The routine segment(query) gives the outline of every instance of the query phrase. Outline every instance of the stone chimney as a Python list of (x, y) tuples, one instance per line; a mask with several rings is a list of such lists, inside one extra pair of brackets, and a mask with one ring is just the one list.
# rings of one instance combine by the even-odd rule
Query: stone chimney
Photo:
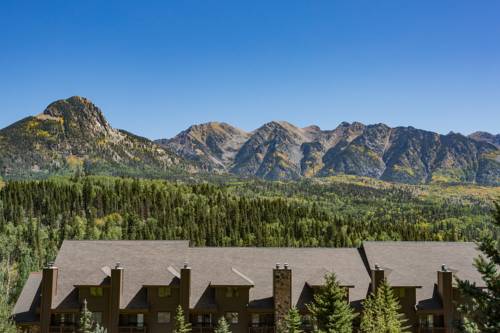
[(41, 291), (40, 321), (40, 333), (49, 333), (49, 331), (51, 320), (51, 312), (53, 300), (57, 294), (57, 290), (58, 268), (51, 261), (43, 270), (42, 274)]
[(184, 312), (186, 319), (189, 320), (190, 295), (191, 275), (191, 269), (186, 261), (181, 269), (180, 276), (180, 304)]
[(381, 268), (379, 264), (375, 264), (373, 269), (371, 271), (371, 289), (372, 293), (375, 293), (379, 285), (381, 284), (385, 277), (385, 271)]
[(110, 309), (109, 314), (110, 318), (108, 332), (111, 333), (118, 333), (119, 319), (120, 307), (123, 288), (124, 270), (120, 263), (116, 263), (115, 267), (111, 271), (111, 280), (110, 303)]
[(287, 263), (285, 263), (283, 268), (281, 268), (278, 262), (273, 270), (273, 291), (275, 319), (275, 325), (278, 330), (280, 326), (292, 305), (292, 271)]
[(437, 273), (437, 278), (438, 292), (442, 302), (443, 308), (444, 324), (446, 332), (451, 332), (453, 328), (453, 322), (452, 324), (453, 316), (453, 274), (444, 263), (440, 269)]

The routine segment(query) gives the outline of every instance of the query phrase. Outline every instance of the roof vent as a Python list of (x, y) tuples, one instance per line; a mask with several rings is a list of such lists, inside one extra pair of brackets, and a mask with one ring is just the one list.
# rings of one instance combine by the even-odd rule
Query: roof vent
[(448, 268), (446, 264), (442, 264), (441, 269), (443, 272), (448, 272)]
[(280, 269), (280, 263), (276, 263), (276, 269)]
[(47, 267), (50, 268), (54, 268), (54, 263), (55, 262), (52, 261), (48, 262), (48, 263)]
[(382, 270), (381, 269), (380, 265), (376, 263), (374, 267), (376, 271), (377, 270), (378, 272), (378, 270)]
[(189, 268), (188, 267), (188, 263), (189, 262), (185, 261), (183, 267), (185, 269)]
[(289, 268), (289, 264), (288, 263), (284, 263), (284, 268), (285, 270)]

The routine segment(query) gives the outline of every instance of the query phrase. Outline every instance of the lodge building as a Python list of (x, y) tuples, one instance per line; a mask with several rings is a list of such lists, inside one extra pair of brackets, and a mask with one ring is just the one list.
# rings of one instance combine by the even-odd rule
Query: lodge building
[(187, 241), (64, 241), (55, 261), (39, 272), (30, 275), (14, 308), (13, 317), (20, 330), (27, 333), (76, 333), (79, 314), (84, 301), (96, 320), (111, 333), (167, 333), (172, 331), (176, 307), (180, 305), (191, 323), (193, 333), (212, 333), (217, 320), (222, 316), (226, 317), (233, 333), (275, 333), (275, 326), (292, 306), (297, 307), (303, 316), (303, 324), (306, 331), (312, 328), (306, 305), (312, 301), (314, 293), (324, 282), (324, 276), (329, 273), (335, 273), (342, 286), (346, 288), (349, 302), (359, 312), (363, 300), (385, 277), (399, 298), (404, 313), (413, 332), (453, 332), (453, 323), (461, 317), (454, 311), (455, 303), (460, 301), (454, 282), (454, 276), (484, 285), (480, 275), (473, 266), (473, 261), (479, 254), (474, 243), (442, 242), (366, 242), (359, 248), (238, 248), (190, 247)]

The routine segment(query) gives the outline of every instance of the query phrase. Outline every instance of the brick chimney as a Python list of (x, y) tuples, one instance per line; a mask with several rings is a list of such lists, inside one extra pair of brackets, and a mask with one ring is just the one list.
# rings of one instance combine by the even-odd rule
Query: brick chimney
[(117, 263), (111, 271), (111, 280), (110, 303), (110, 310), (109, 314), (110, 318), (108, 332), (111, 333), (118, 333), (119, 319), (120, 307), (123, 288), (124, 270), (120, 263)]
[(378, 265), (380, 264), (375, 264), (373, 269), (371, 271), (371, 289), (372, 293), (375, 293), (379, 285), (381, 284), (385, 277), (385, 271)]
[(40, 315), (40, 333), (49, 333), (49, 329), (51, 322), (51, 312), (53, 300), (57, 294), (57, 290), (58, 268), (51, 262), (43, 269), (42, 276), (42, 281)]
[(190, 293), (191, 277), (191, 269), (186, 261), (181, 269), (180, 276), (180, 304), (184, 312), (186, 319), (189, 320)]
[(453, 317), (453, 274), (444, 263), (440, 269), (437, 273), (437, 278), (438, 292), (442, 302), (443, 308), (444, 324), (446, 332), (452, 332), (453, 327), (452, 323)]
[(287, 263), (284, 264), (283, 268), (281, 268), (278, 262), (273, 270), (273, 291), (275, 319), (275, 325), (278, 330), (280, 326), (292, 305), (292, 271)]

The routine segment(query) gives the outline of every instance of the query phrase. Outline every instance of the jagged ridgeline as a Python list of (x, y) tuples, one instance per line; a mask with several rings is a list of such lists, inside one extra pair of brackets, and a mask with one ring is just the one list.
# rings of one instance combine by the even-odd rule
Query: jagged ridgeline
[(25, 118), (0, 131), (0, 174), (5, 178), (41, 178), (56, 174), (72, 174), (81, 171), (86, 174), (98, 174), (149, 177), (189, 176), (194, 173), (213, 174), (231, 174), (240, 177), (257, 177), (269, 180), (289, 180), (345, 174), (369, 177), (389, 181), (414, 184), (431, 183), (472, 183), (488, 185), (500, 185), (500, 136), (482, 132), (477, 132), (467, 136), (455, 133), (444, 135), (408, 127), (390, 127), (384, 124), (366, 125), (359, 123), (342, 123), (334, 130), (323, 130), (316, 126), (300, 128), (286, 122), (270, 122), (251, 132), (244, 131), (228, 124), (215, 122), (192, 126), (171, 139), (162, 139), (155, 142), (112, 127), (107, 121), (98, 107), (83, 97), (72, 97), (51, 103), (40, 115)]
[(414, 184), (438, 182), (453, 183), (475, 183), (493, 185), (500, 185), (500, 166), (499, 135), (495, 136), (487, 133), (477, 132), (468, 137), (455, 133), (443, 135), (410, 127), (399, 127), (391, 128), (384, 124), (366, 125), (357, 122), (351, 123), (342, 123), (333, 130), (322, 130), (316, 126), (300, 128), (286, 122), (270, 122), (252, 132), (248, 133), (224, 123), (210, 123), (193, 126), (171, 139), (158, 140), (157, 142), (187, 159), (201, 163), (207, 171), (228, 172), (245, 176), (255, 176), (270, 180), (297, 179), (305, 177), (321, 177), (340, 174), (346, 174), (370, 177), (390, 181)]

